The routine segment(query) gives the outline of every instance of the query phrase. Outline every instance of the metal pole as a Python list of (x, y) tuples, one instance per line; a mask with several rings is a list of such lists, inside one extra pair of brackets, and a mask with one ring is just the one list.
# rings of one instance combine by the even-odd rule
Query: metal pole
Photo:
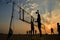
[(12, 25), (13, 16), (14, 10), (14, 1), (12, 4), (12, 13), (10, 23), (10, 29)]
[(22, 9), (22, 12), (23, 20), (24, 22), (24, 9)]
[(21, 6), (19, 9), (19, 19), (21, 19)]
[(12, 22), (13, 18), (14, 8), (14, 2), (12, 2), (12, 13), (10, 23), (8, 35), (7, 40), (9, 40), (11, 37), (13, 33), (13, 31), (11, 27), (12, 27)]

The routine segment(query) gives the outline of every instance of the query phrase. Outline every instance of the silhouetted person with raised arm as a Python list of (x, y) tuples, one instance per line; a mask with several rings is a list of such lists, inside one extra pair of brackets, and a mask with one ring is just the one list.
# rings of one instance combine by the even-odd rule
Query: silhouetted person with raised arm
[(38, 29), (40, 33), (40, 37), (42, 35), (41, 28), (41, 18), (39, 12), (39, 10), (37, 10), (36, 14), (38, 14), (37, 17), (37, 21), (36, 21), (38, 24)]
[(60, 26), (58, 22), (57, 24), (57, 30), (60, 36)]
[(31, 15), (31, 35), (33, 33), (34, 35), (34, 19)]

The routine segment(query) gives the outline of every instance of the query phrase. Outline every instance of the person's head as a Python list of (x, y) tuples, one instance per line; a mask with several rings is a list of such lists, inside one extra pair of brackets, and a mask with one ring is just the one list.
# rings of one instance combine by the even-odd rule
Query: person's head
[(56, 24), (59, 25), (59, 23)]
[(38, 10), (37, 10), (36, 14), (40, 11)]
[(39, 10), (36, 11), (39, 12)]

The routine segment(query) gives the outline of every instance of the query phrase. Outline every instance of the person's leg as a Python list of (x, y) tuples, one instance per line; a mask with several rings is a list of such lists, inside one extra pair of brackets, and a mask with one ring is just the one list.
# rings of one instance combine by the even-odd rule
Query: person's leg
[(41, 28), (39, 26), (38, 30), (39, 29), (40, 36), (42, 36)]
[(59, 36), (60, 34), (60, 29), (59, 31)]
[(34, 28), (33, 30), (33, 35), (34, 33)]
[(41, 28), (40, 29), (40, 35), (42, 35)]
[(33, 31), (31, 29), (31, 35)]

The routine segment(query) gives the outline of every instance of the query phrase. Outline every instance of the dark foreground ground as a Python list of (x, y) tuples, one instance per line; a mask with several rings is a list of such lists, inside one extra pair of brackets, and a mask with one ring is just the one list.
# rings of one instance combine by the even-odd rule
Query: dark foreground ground
[[(42, 35), (41, 37), (37, 34), (38, 35), (33, 35), (21, 34), (16, 34), (12, 35), (12, 37), (8, 40), (60, 40), (60, 36), (58, 35)], [(7, 40), (7, 34), (0, 34), (0, 40)]]

